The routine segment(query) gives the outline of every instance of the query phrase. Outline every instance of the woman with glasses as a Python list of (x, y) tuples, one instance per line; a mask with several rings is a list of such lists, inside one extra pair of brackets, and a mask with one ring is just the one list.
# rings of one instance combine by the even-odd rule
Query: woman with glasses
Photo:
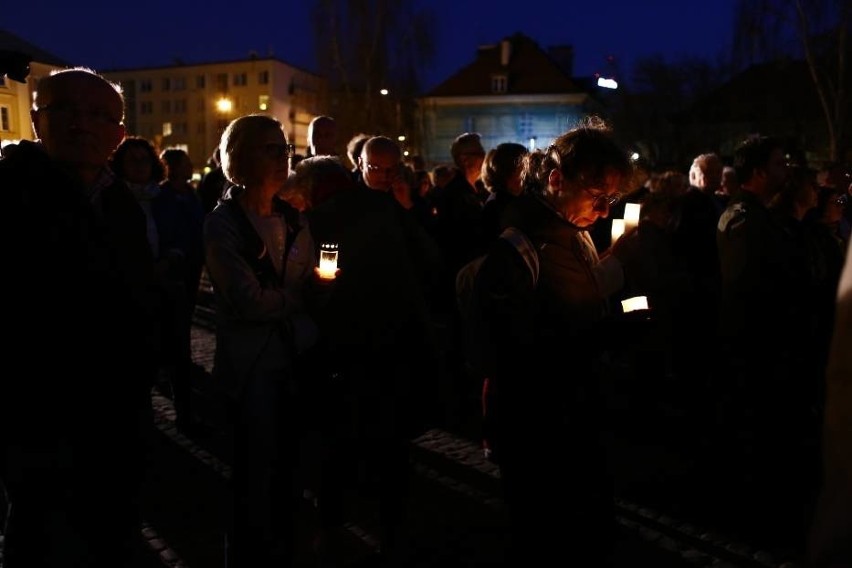
[(294, 366), (297, 357), (316, 341), (316, 327), (307, 315), (306, 304), (315, 261), (314, 244), (305, 219), (297, 210), (275, 196), (289, 176), (288, 160), (293, 150), (286, 140), (281, 123), (269, 115), (254, 114), (234, 119), (223, 132), (220, 143), (223, 172), (232, 185), (215, 209), (206, 216), (204, 228), (205, 257), (214, 292), (217, 313), (216, 346), (213, 375), (229, 400), (234, 439), (233, 486), (234, 501), (233, 526), (229, 533), (228, 566), (290, 566), (292, 561), (295, 527), (294, 520), (301, 498), (297, 477), (299, 434), (297, 390)]
[(632, 172), (627, 155), (602, 122), (592, 119), (558, 137), (546, 150), (533, 152), (524, 158), (523, 180), (527, 193), (516, 198), (506, 208), (503, 225), (518, 228), (534, 243), (540, 267), (537, 283), (513, 244), (498, 238), (480, 267), (473, 290), (486, 324), (480, 328), (498, 330), (486, 340), (493, 346), (491, 365), (487, 368), (486, 417), (493, 420), (492, 454), (500, 466), (512, 537), (513, 565), (547, 565), (570, 549), (577, 565), (596, 566), (603, 564), (614, 531), (612, 499), (598, 430), (605, 411), (596, 394), (595, 360), (606, 340), (596, 333), (596, 325), (605, 317), (608, 295), (617, 289), (622, 277), (620, 264), (615, 258), (600, 261), (587, 230), (599, 218), (607, 216)]

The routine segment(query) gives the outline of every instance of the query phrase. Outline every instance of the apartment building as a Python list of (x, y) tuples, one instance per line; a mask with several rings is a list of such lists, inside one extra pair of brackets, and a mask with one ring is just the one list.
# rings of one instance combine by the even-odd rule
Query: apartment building
[[(4, 67), (0, 73), (0, 145), (12, 144), (24, 140), (33, 140), (35, 136), (32, 127), (30, 115), (35, 87), (39, 79), (54, 70), (69, 67), (69, 63), (7, 31), (0, 29), (0, 66)], [(3, 75), (7, 72), (17, 77), (17, 80)]]
[(202, 169), (218, 142), (221, 134), (229, 122), (238, 116), (258, 112), (271, 113), (283, 123), (288, 140), (296, 144), (298, 152), (305, 154), (307, 129), (312, 118), (320, 113), (321, 99), (325, 84), (323, 78), (275, 58), (251, 55), (246, 59), (233, 61), (134, 69), (103, 70), (103, 75), (122, 86), (126, 98), (125, 118), (128, 134), (142, 136), (152, 141), (160, 149), (178, 147), (188, 151), (197, 171)]

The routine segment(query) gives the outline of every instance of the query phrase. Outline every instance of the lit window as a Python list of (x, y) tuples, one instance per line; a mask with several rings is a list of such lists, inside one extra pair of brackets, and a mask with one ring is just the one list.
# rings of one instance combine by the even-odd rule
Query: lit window
[(263, 111), (267, 111), (269, 108), (269, 96), (267, 95), (260, 95), (259, 97), (258, 106), (259, 110)]
[(164, 122), (162, 125), (162, 134), (164, 137), (169, 136), (172, 134), (172, 123), (170, 122)]

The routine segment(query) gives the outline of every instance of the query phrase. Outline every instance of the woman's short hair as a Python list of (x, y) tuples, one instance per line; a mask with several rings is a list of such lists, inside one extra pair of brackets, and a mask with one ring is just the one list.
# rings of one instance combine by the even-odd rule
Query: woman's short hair
[(525, 190), (540, 193), (545, 191), (550, 172), (554, 169), (559, 169), (567, 181), (578, 183), (580, 187), (591, 187), (597, 185), (603, 185), (607, 176), (616, 173), (626, 182), (632, 174), (632, 166), (627, 153), (614, 138), (610, 127), (599, 117), (589, 117), (575, 127), (560, 136), (546, 149), (532, 152), (524, 157), (524, 169), (522, 175), (522, 184)]
[(301, 195), (308, 207), (319, 205), (337, 193), (354, 189), (355, 183), (350, 172), (338, 157), (330, 155), (321, 155), (303, 159), (296, 166), (287, 183), (289, 191)]
[(247, 152), (247, 141), (253, 139), (270, 130), (283, 130), (282, 125), (276, 118), (270, 115), (257, 113), (239, 117), (230, 122), (222, 134), (219, 147), (221, 163), (224, 175), (232, 183), (242, 186), (245, 182), (246, 166), (250, 159)]
[(127, 176), (124, 167), (124, 159), (126, 155), (131, 148), (139, 148), (145, 151), (151, 162), (151, 179), (148, 181), (159, 182), (165, 178), (165, 168), (157, 153), (155, 148), (152, 142), (145, 138), (140, 136), (127, 136), (116, 148), (109, 159), (109, 165), (111, 170), (115, 173), (118, 178), (123, 179)]
[(491, 192), (506, 190), (507, 182), (515, 172), (524, 155), (529, 152), (524, 145), (517, 143), (502, 143), (488, 151), (483, 162), (481, 179), (487, 190)]

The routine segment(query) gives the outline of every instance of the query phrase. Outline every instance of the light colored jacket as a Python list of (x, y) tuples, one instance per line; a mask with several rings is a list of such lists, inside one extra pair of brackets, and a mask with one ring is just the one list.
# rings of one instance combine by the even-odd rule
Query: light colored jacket
[(316, 337), (316, 328), (307, 312), (304, 295), (316, 263), (314, 243), (305, 217), (282, 201), (277, 203), (286, 234), (284, 268), (282, 277), (265, 275), (258, 272), (258, 262), (267, 251), (264, 245), (260, 251), (256, 250), (259, 237), (248, 232), (253, 229), (247, 218), (240, 219), (236, 197), (244, 189), (233, 186), (213, 211), (206, 216), (204, 227), (205, 261), (213, 285), (217, 323), (214, 376), (226, 393), (235, 398), (239, 396), (253, 368), (261, 366), (265, 369), (281, 368), (286, 376), (292, 364), (295, 351), (299, 345), (303, 346)]

